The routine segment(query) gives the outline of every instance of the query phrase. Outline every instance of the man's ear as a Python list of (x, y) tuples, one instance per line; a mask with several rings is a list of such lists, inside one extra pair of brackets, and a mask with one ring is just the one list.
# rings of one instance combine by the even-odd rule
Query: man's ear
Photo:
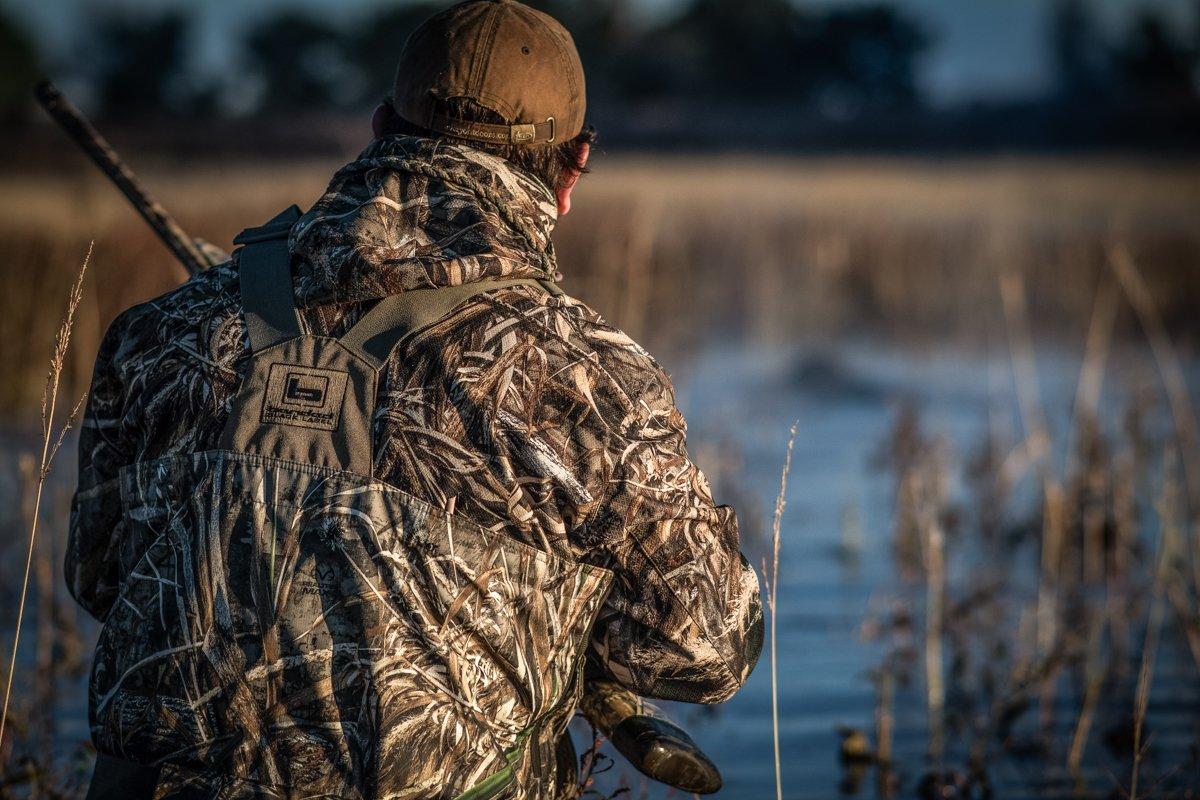
[(578, 167), (567, 172), (565, 183), (557, 190), (556, 195), (558, 213), (560, 217), (566, 215), (571, 210), (571, 194), (582, 173), (582, 169), (586, 166), (590, 152), (590, 146), (587, 142), (581, 146), (579, 154)]

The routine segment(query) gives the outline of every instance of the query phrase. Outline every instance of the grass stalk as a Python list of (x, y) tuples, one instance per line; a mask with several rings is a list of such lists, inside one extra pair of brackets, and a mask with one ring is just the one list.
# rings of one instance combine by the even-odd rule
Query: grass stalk
[(1200, 669), (1200, 631), (1197, 627), (1195, 613), (1192, 609), (1193, 604), (1190, 597), (1184, 590), (1183, 581), (1179, 580), (1170, 580), (1166, 586), (1167, 596), (1176, 613), (1191, 656), (1195, 665)]
[(925, 546), (926, 607), (925, 642), (924, 647), (927, 699), (930, 733), (929, 753), (939, 764), (944, 751), (945, 705), (945, 689), (942, 642), (946, 583), (944, 531), (937, 519), (936, 509), (929, 508), (923, 522)]
[[(1095, 436), (1093, 426), (1098, 417), (1099, 404), (1107, 357), (1110, 350), (1119, 299), (1118, 288), (1113, 280), (1103, 280), (1097, 289), (1087, 333), (1084, 358), (1076, 388), (1071, 421), (1067, 427), (1066, 463), (1063, 473), (1067, 480), (1076, 472), (1080, 454), (1081, 436)], [(1081, 562), (1083, 580), (1088, 587), (1100, 586), (1104, 579), (1104, 566), (1103, 517), (1085, 512)]]
[(1157, 653), (1166, 609), (1164, 600), (1165, 588), (1169, 581), (1175, 555), (1181, 542), (1177, 541), (1180, 534), (1177, 512), (1177, 490), (1169, 465), (1164, 471), (1166, 477), (1158, 507), (1161, 530), (1155, 556), (1155, 572), (1151, 593), (1151, 603), (1135, 692), (1133, 758), (1128, 800), (1137, 800), (1140, 769), (1145, 750), (1143, 735)]
[(1137, 317), (1152, 351), (1170, 407), (1184, 468), (1188, 502), (1186, 519), (1191, 529), (1189, 542), (1195, 589), (1200, 592), (1200, 447), (1196, 413), (1189, 394), (1180, 359), (1148, 287), (1127, 246), (1119, 244), (1108, 249), (1109, 263)]
[(891, 765), (894, 722), (894, 690), (895, 678), (890, 665), (881, 671), (877, 681), (876, 736), (876, 761), (881, 769), (888, 769)]
[(769, 615), (770, 639), (770, 658), (772, 725), (774, 753), (774, 766), (777, 800), (782, 800), (781, 755), (778, 703), (777, 644), (777, 609), (778, 577), (783, 513), (786, 507), (786, 493), (798, 423), (794, 422), (790, 429), (784, 464), (781, 474), (779, 493), (775, 503), (772, 527), (772, 554), (770, 563), (763, 563), (763, 571)]
[(1104, 664), (1102, 646), (1106, 616), (1097, 612), (1092, 621), (1088, 635), (1086, 666), (1087, 681), (1081, 710), (1072, 737), (1069, 749), (1067, 762), (1068, 770), (1078, 783), (1082, 780), (1081, 765), (1107, 672)]
[[(54, 713), (58, 671), (60, 664), (55, 651), (59, 632), (57, 624), (58, 614), (55, 589), (56, 573), (53, 567), (53, 541), (42, 536), (37, 543), (34, 570), (37, 616), (34, 647), (35, 657), (35, 687), (32, 693), (38, 712), (36, 736), (40, 761), (47, 766), (53, 763), (57, 721)], [(31, 455), (23, 454), (21, 472), (28, 485), (33, 485), (36, 466)]]
[(1000, 289), (1005, 318), (1018, 402), (1030, 464), (1034, 465), (1044, 488), (1045, 498), (1040, 577), (1037, 604), (1037, 641), (1040, 654), (1044, 655), (1050, 650), (1057, 634), (1057, 584), (1062, 533), (1063, 490), (1049, 462), (1050, 439), (1040, 396), (1023, 279), (1019, 273), (1008, 269), (1000, 275)]
[[(1081, 368), (1073, 406), (1073, 418), (1078, 421), (1085, 415), (1095, 416), (1098, 408), (1108, 354), (1111, 348), (1113, 332), (1119, 300), (1117, 288), (1111, 281), (1103, 281), (1098, 288), (1094, 302), (1086, 339), (1084, 360)], [(1077, 427), (1073, 424), (1068, 427), (1068, 435), (1072, 435)], [(1074, 457), (1074, 448), (1067, 447), (1068, 458)]]
[(1165, 609), (1161, 593), (1161, 581), (1157, 579), (1145, 638), (1142, 652), (1135, 696), (1134, 725), (1133, 762), (1128, 800), (1137, 800), (1139, 775), (1141, 762), (1144, 755), (1143, 734), (1156, 658)]
[(42, 445), (27, 547), (27, 554), (4, 696), (3, 708), (0, 714), (0, 744), (3, 743), (9, 712), (13, 680), (15, 674), (22, 626), (34, 556), (39, 519), (45, 484), (55, 458), (67, 433), (71, 429), (83, 403), (83, 397), (78, 401), (56, 434), (54, 428), (59, 390), (76, 314), (82, 299), (82, 287), (92, 252), (90, 245), (69, 294), (66, 312), (56, 335), (54, 349), (47, 375), (42, 401)]

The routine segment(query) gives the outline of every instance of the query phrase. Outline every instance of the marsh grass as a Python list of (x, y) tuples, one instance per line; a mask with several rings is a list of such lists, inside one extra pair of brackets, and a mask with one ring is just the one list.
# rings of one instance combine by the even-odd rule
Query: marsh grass
[[(1061, 441), (1056, 440), (1041, 398), (1026, 287), (1021, 275), (1005, 270), (998, 279), (1013, 377), (1013, 393), (1023, 431), (1013, 444), (992, 433), (967, 472), (969, 492), (965, 498), (928, 490), (946, 483), (946, 449), (910, 407), (899, 414), (877, 462), (894, 474), (896, 500), (894, 542), (897, 571), (913, 585), (889, 617), (869, 621), (868, 630), (889, 645), (876, 673), (878, 753), (888, 753), (894, 701), (889, 687), (911, 683), (917, 659), (912, 641), (923, 638), (928, 752), (922, 775), (909, 786), (920, 797), (992, 791), (994, 777), (1031, 760), (1044, 787), (1064, 778), (1078, 795), (1105, 791), (1124, 798), (1193, 797), (1197, 732), (1154, 735), (1156, 690), (1157, 667), (1165, 644), (1191, 661), (1190, 682), (1200, 673), (1200, 631), (1195, 610), (1200, 591), (1196, 519), (1197, 492), (1190, 487), (1197, 460), (1195, 416), (1178, 350), (1128, 248), (1118, 245), (1108, 249), (1111, 278), (1095, 290), (1073, 408)], [(1132, 393), (1124, 422), (1099, 402), (1120, 302), (1127, 304), (1144, 331), (1160, 375), (1156, 393)], [(879, 757), (880, 787), (896, 767), (891, 758)], [(957, 556), (958, 571), (945, 570), (951, 556)], [(1173, 710), (1167, 694), (1159, 717)]]

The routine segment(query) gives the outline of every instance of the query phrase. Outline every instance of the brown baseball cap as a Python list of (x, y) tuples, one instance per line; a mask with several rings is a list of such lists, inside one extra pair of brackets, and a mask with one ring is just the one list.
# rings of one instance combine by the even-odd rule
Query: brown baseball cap
[[(414, 125), (473, 141), (523, 145), (539, 145), (573, 139), (583, 129), (586, 100), (583, 68), (570, 33), (552, 17), (514, 0), (467, 0), (429, 18), (410, 35), (400, 56), (391, 102), (398, 115)], [(454, 98), (469, 98), (514, 124), (500, 125), (454, 120), (438, 113), (437, 102)]]

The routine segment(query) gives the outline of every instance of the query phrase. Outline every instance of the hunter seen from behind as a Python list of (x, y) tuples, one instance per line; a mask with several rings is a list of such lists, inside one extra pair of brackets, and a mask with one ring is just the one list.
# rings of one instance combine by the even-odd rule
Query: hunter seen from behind
[(1194, 0), (963, 2), (948, 0), (528, 0), (369, 0), (215, 4), (0, 1), (0, 686), (0, 798), (673, 798), (1198, 798), (1200, 791), (1200, 7)]

